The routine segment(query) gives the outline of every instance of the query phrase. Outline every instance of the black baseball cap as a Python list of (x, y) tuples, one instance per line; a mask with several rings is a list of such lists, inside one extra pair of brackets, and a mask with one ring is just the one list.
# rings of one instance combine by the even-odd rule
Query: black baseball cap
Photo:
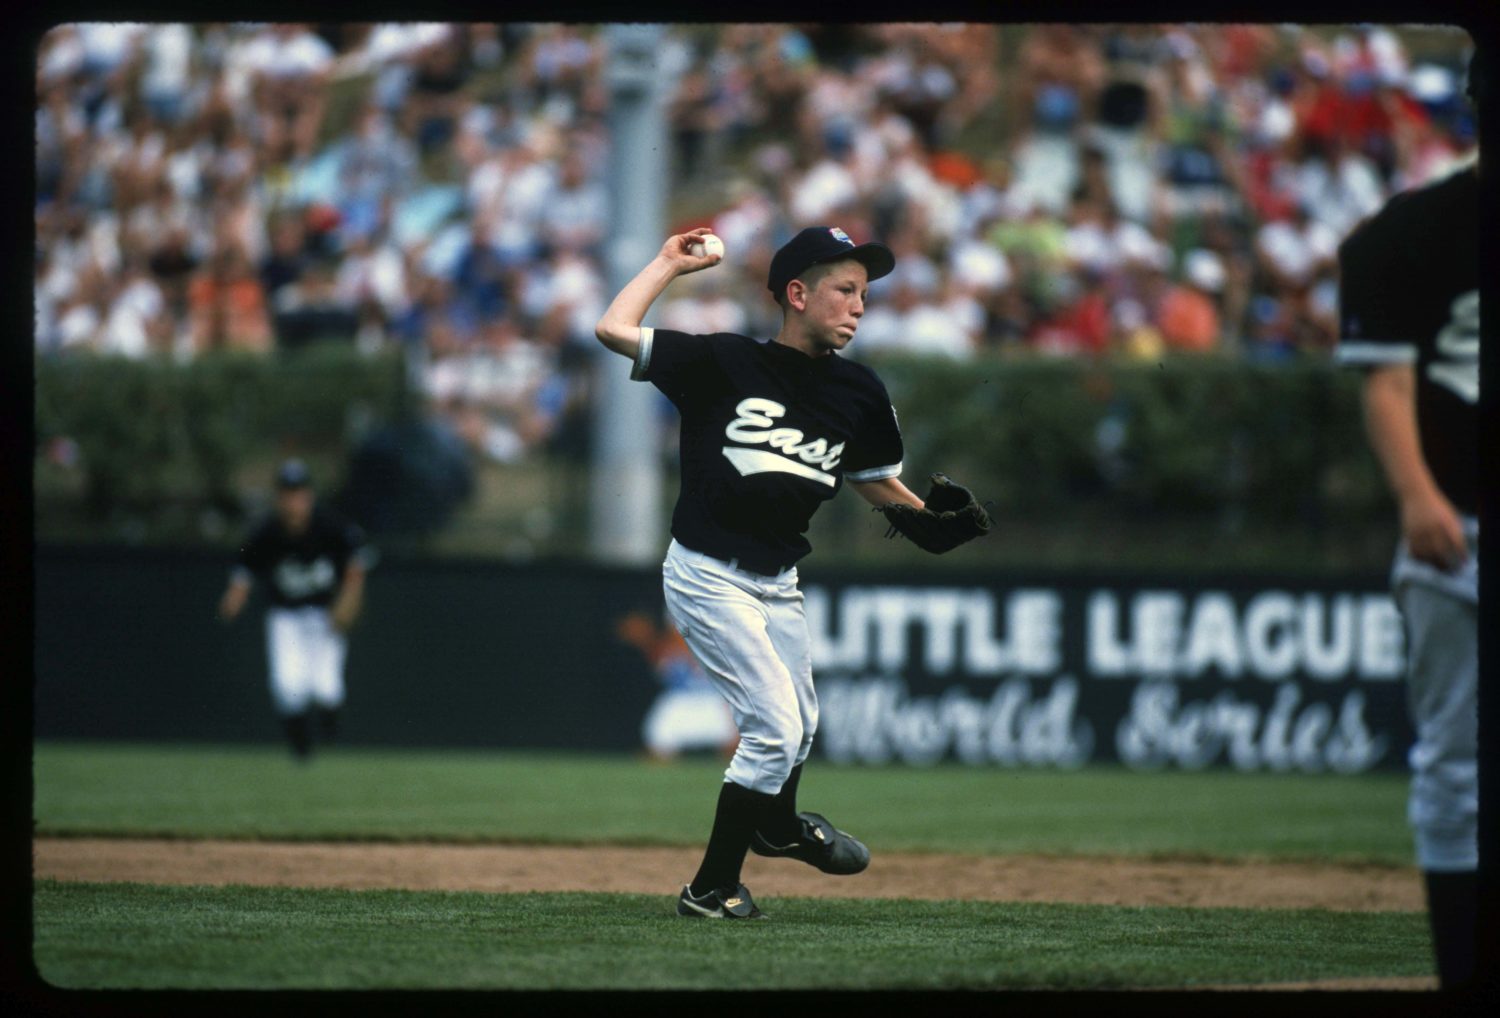
[(311, 475), (306, 465), (301, 459), (291, 458), (283, 461), (278, 468), (276, 476), (276, 486), (280, 489), (296, 489), (311, 486)]
[(771, 261), (767, 287), (776, 295), (782, 294), (787, 284), (815, 264), (847, 258), (858, 260), (867, 268), (869, 280), (874, 280), (889, 274), (895, 267), (895, 256), (886, 245), (874, 242), (857, 245), (841, 228), (815, 225), (801, 231), (777, 251)]

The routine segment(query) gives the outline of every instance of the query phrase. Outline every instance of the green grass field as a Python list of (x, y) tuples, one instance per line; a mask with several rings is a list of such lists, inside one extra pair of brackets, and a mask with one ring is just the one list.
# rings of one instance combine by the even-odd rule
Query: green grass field
[(44, 883), (37, 888), (37, 949), (43, 975), (57, 986), (131, 988), (670, 989), (1094, 989), (1236, 984), (1363, 975), (1422, 975), (1425, 928), (1418, 914), (1223, 909), (1127, 908), (960, 902), (782, 899), (772, 920), (754, 923), (688, 922), (663, 909), (661, 896), (578, 894), (510, 895)]
[[(588, 989), (829, 988), (978, 989), (1172, 987), (1427, 975), (1431, 964), (1424, 916), (1419, 912), (1175, 908), (778, 897), (772, 920), (748, 925), (677, 920), (662, 895), (497, 894), (37, 882), (34, 958), (43, 977), (56, 986), (86, 988), (435, 988)], [(655, 766), (618, 756), (337, 749), (301, 766), (276, 747), (139, 746), (43, 743), (34, 753), (35, 832), (48, 836), (79, 835), (700, 845), (723, 766), (707, 759)], [(801, 800), (885, 851), (1330, 861), (1404, 866), (1410, 863), (1403, 775), (1342, 776), (1023, 771), (944, 766), (927, 769), (816, 766), (803, 780)]]
[[(241, 838), (405, 840), (696, 845), (703, 841), (724, 765), (704, 758), (654, 766), (626, 757), (533, 753), (336, 749), (303, 766), (276, 747), (145, 746), (41, 744), (34, 756), (36, 833)], [(800, 801), (887, 850), (998, 854), (1033, 852), (1053, 854), (1328, 860), (1405, 865), (1412, 856), (1404, 819), (1406, 777), (1397, 773), (1350, 777), (1093, 769), (1075, 773), (943, 765), (931, 768), (822, 766), (814, 759), (802, 780)]]

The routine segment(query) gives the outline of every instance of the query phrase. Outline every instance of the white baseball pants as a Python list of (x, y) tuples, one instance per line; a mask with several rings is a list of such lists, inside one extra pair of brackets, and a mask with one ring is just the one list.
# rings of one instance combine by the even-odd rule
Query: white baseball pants
[(302, 713), (312, 704), (331, 709), (341, 706), (344, 698), (343, 672), (346, 653), (346, 638), (333, 626), (330, 611), (326, 607), (309, 606), (296, 608), (269, 608), (266, 614), (266, 627), (271, 693), (276, 710), (283, 715)]
[(818, 722), (818, 706), (813, 684), (808, 627), (795, 567), (773, 577), (741, 570), (735, 565), (686, 549), (673, 539), (663, 564), (663, 584), (667, 611), (709, 677), (730, 706), (741, 740), (725, 774), (726, 780), (771, 796), (779, 792), (794, 766), (807, 759)]
[(1418, 865), (1424, 870), (1437, 872), (1475, 870), (1478, 865), (1477, 812), (1478, 789), (1477, 746), (1478, 625), (1477, 603), (1455, 597), (1445, 590), (1419, 583), (1398, 585), (1395, 597), (1406, 623), (1408, 639), (1407, 699), (1416, 737), (1408, 756), (1412, 774), (1407, 816), (1414, 831)]

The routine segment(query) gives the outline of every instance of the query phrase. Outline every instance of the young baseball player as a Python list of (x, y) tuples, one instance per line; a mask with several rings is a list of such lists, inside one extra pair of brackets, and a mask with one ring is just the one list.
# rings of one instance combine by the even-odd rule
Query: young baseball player
[[(1418, 864), (1423, 871), (1440, 986), (1457, 987), (1474, 975), (1478, 885), (1477, 764), (1479, 273), (1479, 184), (1477, 162), (1437, 182), (1399, 195), (1348, 237), (1339, 250), (1341, 336), (1338, 360), (1365, 369), (1363, 394), (1367, 434), (1400, 511), (1401, 535), (1392, 570), (1393, 593), (1405, 622), (1408, 655), (1407, 698), (1416, 737), (1408, 758), (1413, 773), (1408, 804)], [(1475, 94), (1475, 72), (1470, 66), (1470, 93)]]
[(988, 518), (966, 490), (936, 475), (932, 495), (945, 511), (936, 513), (900, 481), (903, 442), (885, 386), (869, 368), (838, 356), (853, 338), (865, 308), (868, 283), (892, 271), (895, 256), (881, 243), (856, 244), (838, 227), (809, 227), (792, 238), (772, 258), (767, 286), (783, 311), (782, 329), (769, 343), (730, 333), (694, 335), (640, 325), (650, 306), (675, 278), (720, 263), (704, 228), (669, 237), (655, 258), (618, 294), (595, 328), (605, 347), (633, 360), (632, 378), (654, 383), (681, 412), (681, 485), (662, 573), (666, 604), (674, 623), (732, 709), (741, 740), (727, 769), (703, 862), (678, 897), (677, 912), (682, 916), (739, 919), (764, 918), (739, 878), (746, 853), (795, 858), (832, 874), (855, 874), (868, 867), (868, 848), (817, 813), (797, 812), (797, 787), (818, 723), (805, 614), (795, 564), (811, 550), (805, 534), (811, 515), (847, 481), (901, 532), (931, 551), (943, 551), (988, 529)]
[(256, 578), (264, 582), (271, 602), (265, 620), (272, 699), (296, 758), (305, 760), (311, 755), (314, 719), (325, 739), (335, 735), (338, 712), (344, 700), (344, 668), (347, 633), (361, 610), (366, 573), (374, 558), (361, 530), (318, 504), (305, 463), (294, 458), (279, 465), (274, 513), (255, 527), (241, 549), (219, 606), (219, 616), (228, 623), (242, 612)]

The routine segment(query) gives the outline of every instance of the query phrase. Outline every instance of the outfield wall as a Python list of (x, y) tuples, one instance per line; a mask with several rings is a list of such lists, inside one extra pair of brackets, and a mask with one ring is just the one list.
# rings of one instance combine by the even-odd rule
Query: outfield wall
[[(1066, 767), (1105, 761), (1129, 766), (1346, 772), (1402, 767), (1411, 736), (1403, 705), (1404, 639), (1382, 575), (1336, 580), (1219, 576), (1191, 581), (1129, 576), (835, 571), (810, 564), (802, 570), (822, 712), (818, 753), (848, 763), (963, 761), (983, 765)], [(628, 751), (640, 748), (642, 720), (668, 685), (696, 682), (678, 647), (651, 631), (662, 613), (658, 572), (563, 564), (450, 562), (388, 558), (370, 576), (365, 616), (350, 641), (344, 739), (351, 744)], [(41, 738), (262, 742), (279, 739), (266, 686), (261, 599), (229, 627), (214, 617), (229, 565), (221, 556), (195, 551), (41, 547), (36, 551), (35, 654), (36, 735)]]

